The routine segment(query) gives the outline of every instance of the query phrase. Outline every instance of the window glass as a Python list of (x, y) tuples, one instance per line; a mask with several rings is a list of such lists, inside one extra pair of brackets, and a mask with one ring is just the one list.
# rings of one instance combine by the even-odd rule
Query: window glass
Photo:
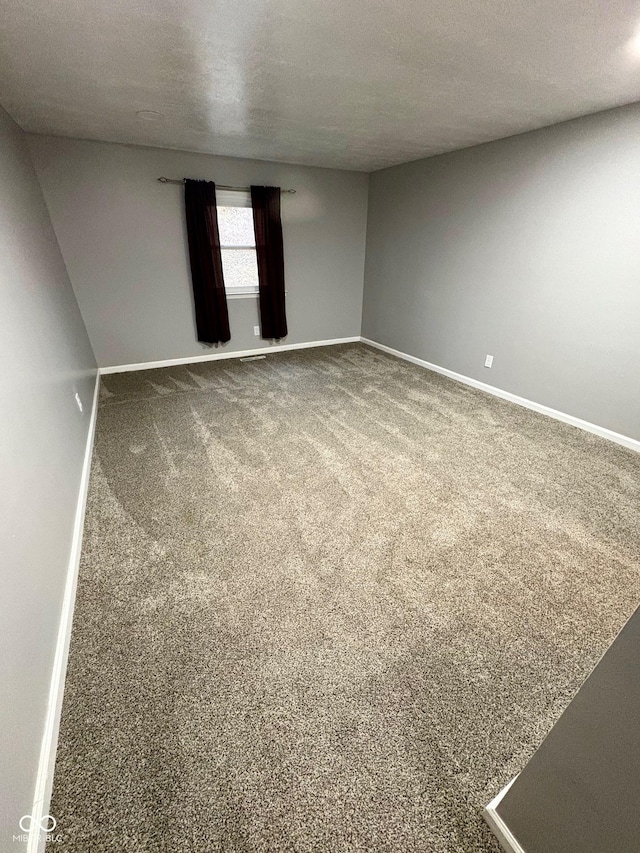
[(258, 277), (253, 218), (253, 214), (250, 204), (250, 198), (247, 193), (228, 191), (223, 191), (217, 210), (222, 263), (225, 288), (228, 294), (258, 294)]
[(255, 242), (253, 218), (253, 213), (250, 208), (242, 207), (221, 206), (217, 207), (220, 242), (221, 247), (236, 246), (255, 246)]
[(258, 292), (258, 280), (257, 259), (255, 249), (223, 249), (221, 251), (225, 287), (226, 291), (237, 291), (241, 289), (247, 292)]

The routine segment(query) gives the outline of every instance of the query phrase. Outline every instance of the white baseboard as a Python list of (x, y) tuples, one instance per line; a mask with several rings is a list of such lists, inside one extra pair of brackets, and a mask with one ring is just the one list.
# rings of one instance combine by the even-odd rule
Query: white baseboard
[(53, 666), (44, 731), (41, 747), (31, 814), (32, 818), (26, 853), (43, 853), (46, 841), (46, 833), (40, 831), (41, 821), (44, 815), (48, 814), (51, 798), (58, 736), (68, 656), (80, 558), (86, 505), (97, 414), (100, 377), (98, 372), (96, 379), (75, 516), (71, 547)]
[(524, 849), (503, 820), (497, 811), (497, 806), (515, 781), (517, 777), (514, 777), (487, 806), (483, 813), (484, 818), (506, 853), (525, 853)]
[(640, 453), (640, 441), (608, 429), (519, 396), (437, 365), (379, 343), (361, 336), (361, 342), (402, 359), (448, 377), (457, 381), (550, 417), (607, 439)]
[(149, 362), (101, 367), (99, 371), (101, 375), (168, 367), (179, 365), (227, 359), (241, 358), (258, 355), (266, 355), (271, 353), (357, 342), (361, 340), (360, 336), (291, 344), (279, 344), (240, 351), (221, 351), (199, 356), (192, 356)]

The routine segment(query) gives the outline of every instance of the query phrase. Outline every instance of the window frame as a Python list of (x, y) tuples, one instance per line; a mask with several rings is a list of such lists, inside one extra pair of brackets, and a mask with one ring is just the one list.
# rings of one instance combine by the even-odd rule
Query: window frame
[[(216, 205), (218, 218), (220, 214), (218, 210), (222, 207), (236, 207), (252, 209), (251, 193), (247, 190), (222, 190), (216, 189)], [(225, 282), (225, 293), (227, 299), (245, 298), (255, 298), (259, 296), (259, 285), (257, 277), (255, 285), (249, 285), (238, 287), (227, 287)], [(252, 250), (256, 253), (256, 245), (233, 246), (225, 245), (220, 241), (221, 256), (224, 258), (223, 252), (238, 250)], [(223, 275), (224, 273), (224, 259), (223, 261)], [(257, 255), (256, 257), (256, 270), (257, 268)]]

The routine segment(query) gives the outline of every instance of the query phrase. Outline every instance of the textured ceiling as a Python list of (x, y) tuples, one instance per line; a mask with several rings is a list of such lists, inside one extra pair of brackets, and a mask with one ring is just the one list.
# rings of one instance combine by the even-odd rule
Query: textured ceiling
[[(640, 57), (627, 46), (640, 24), (640, 3), (630, 0), (144, 0), (0, 0), (0, 101), (22, 127), (28, 131), (368, 171), (497, 138), (640, 99)], [(135, 115), (141, 109), (164, 113), (161, 121), (145, 121)]]

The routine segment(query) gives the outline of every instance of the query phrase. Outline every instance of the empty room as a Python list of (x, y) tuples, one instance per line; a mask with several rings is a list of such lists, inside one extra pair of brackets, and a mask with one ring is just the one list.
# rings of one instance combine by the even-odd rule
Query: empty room
[(0, 542), (1, 554), (0, 853), (633, 853), (640, 851), (640, 10), (636, 1), (408, 0), (104, 2), (6, 0), (0, 40)]

